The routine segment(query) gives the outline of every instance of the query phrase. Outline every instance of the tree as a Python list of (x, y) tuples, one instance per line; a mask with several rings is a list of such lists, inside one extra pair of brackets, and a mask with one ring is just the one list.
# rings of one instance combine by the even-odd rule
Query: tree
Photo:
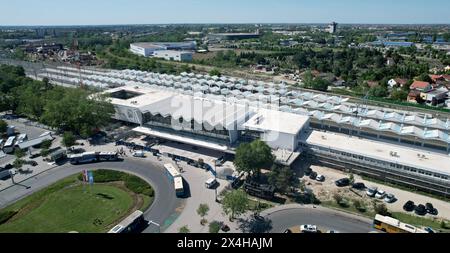
[(288, 167), (282, 167), (274, 166), (274, 167), (269, 175), (268, 179), (269, 183), (275, 186), (279, 192), (284, 193), (288, 193), (289, 189), (298, 185), (298, 178), (296, 177), (294, 172)]
[(6, 132), (8, 127), (7, 121), (6, 123), (4, 120), (0, 120), (0, 134), (2, 134)]
[(190, 231), (187, 225), (185, 226), (184, 226), (179, 229), (179, 233), (185, 233), (183, 234), (190, 233)]
[(46, 140), (42, 142), (40, 146), (42, 149), (48, 149), (46, 150), (50, 149), (50, 148), (52, 144), (52, 140)]
[[(74, 133), (79, 134), (84, 137), (88, 137), (97, 129), (109, 123), (114, 112), (114, 108), (111, 103), (108, 102), (106, 96), (98, 96), (90, 97), (86, 91), (79, 89), (63, 89), (61, 93), (61, 88), (58, 87), (53, 89), (52, 99), (47, 102), (44, 108), (44, 112), (41, 118), (43, 122), (50, 126), (61, 130), (70, 131)], [(55, 99), (54, 97), (58, 96), (59, 92), (59, 98)]]
[(374, 200), (373, 205), (375, 213), (385, 216), (388, 216), (389, 214), (388, 210), (385, 204), (383, 203), (378, 203), (375, 201)]
[(405, 101), (407, 98), (409, 93), (407, 92), (409, 91), (401, 90), (393, 90), (391, 94), (391, 98), (399, 101)]
[(369, 91), (369, 95), (373, 97), (377, 97), (382, 98), (387, 96), (388, 94), (388, 88), (383, 85), (379, 85), (377, 86), (371, 87)]
[(331, 84), (330, 82), (324, 79), (320, 78), (317, 78), (312, 81), (311, 88), (315, 90), (320, 91), (326, 92)]
[(63, 136), (62, 143), (65, 147), (71, 147), (75, 145), (76, 141), (75, 137), (72, 132), (64, 132)]
[(204, 217), (207, 215), (210, 209), (208, 205), (206, 204), (200, 204), (197, 210), (197, 214), (202, 218), (201, 223), (202, 225), (206, 223), (207, 222)]
[(222, 201), (222, 207), (224, 211), (227, 215), (230, 215), (230, 220), (234, 219), (237, 216), (239, 216), (247, 211), (249, 206), (249, 200), (247, 195), (245, 192), (237, 190), (232, 190), (234, 191), (227, 192), (224, 197)]
[(19, 169), (22, 168), (22, 167), (25, 163), (25, 161), (21, 159), (17, 159), (13, 162), (13, 166), (15, 169)]
[(243, 143), (237, 148), (234, 163), (236, 167), (239, 172), (247, 172), (253, 175), (259, 176), (261, 168), (269, 168), (273, 165), (275, 158), (272, 153), (271, 148), (264, 142), (260, 140), (256, 140), (250, 143)]
[(425, 73), (421, 74), (418, 78), (418, 80), (431, 83), (433, 82), (431, 78), (427, 73)]

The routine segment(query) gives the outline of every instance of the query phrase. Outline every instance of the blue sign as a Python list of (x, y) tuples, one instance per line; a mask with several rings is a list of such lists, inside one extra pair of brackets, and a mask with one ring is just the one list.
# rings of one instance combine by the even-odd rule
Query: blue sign
[(88, 172), (89, 178), (89, 184), (92, 184), (90, 185), (94, 184), (94, 179), (93, 172), (91, 171)]

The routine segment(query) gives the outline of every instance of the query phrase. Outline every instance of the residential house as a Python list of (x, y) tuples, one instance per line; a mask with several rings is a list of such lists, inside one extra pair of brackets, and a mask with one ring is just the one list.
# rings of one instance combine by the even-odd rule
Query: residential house
[(410, 90), (413, 90), (421, 92), (427, 92), (432, 90), (433, 89), (432, 85), (428, 82), (420, 81), (414, 81), (410, 87)]
[(407, 100), (407, 102), (414, 103), (418, 103), (419, 101), (421, 92), (416, 90), (411, 90), (408, 95)]
[(423, 101), (430, 105), (435, 106), (445, 103), (446, 98), (447, 100), (447, 95), (449, 91), (446, 87), (440, 87), (438, 88), (428, 92), (422, 92), (420, 95)]
[(397, 87), (402, 87), (407, 84), (408, 80), (407, 79), (395, 78), (396, 79), (392, 79), (388, 81), (388, 85), (392, 88)]

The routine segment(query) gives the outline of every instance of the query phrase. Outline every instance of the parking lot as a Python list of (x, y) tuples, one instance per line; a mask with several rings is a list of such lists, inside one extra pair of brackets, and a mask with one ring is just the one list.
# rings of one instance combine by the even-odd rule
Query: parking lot
[[(19, 184), (23, 181), (55, 167), (55, 165), (44, 161), (43, 157), (39, 156), (35, 158), (30, 158), (30, 154), (38, 154), (40, 151), (40, 149), (35, 149), (31, 148), (30, 150), (23, 159), (28, 162), (36, 162), (37, 165), (26, 164), (20, 169), (14, 177), (14, 182)], [(9, 126), (14, 126), (16, 132), (21, 134), (26, 133), (29, 140), (34, 139), (38, 137), (42, 134), (48, 132), (49, 130), (27, 120), (23, 119), (5, 119)], [(14, 154), (5, 154), (5, 156), (0, 159), (0, 166), (5, 167), (9, 164), (11, 166), (16, 158)], [(14, 184), (11, 178), (5, 178), (2, 180), (0, 180), (0, 191), (6, 189)], [(53, 134), (54, 139), (51, 147), (49, 148), (52, 149), (57, 148), (61, 146), (60, 144), (61, 138)]]
[[(439, 211), (438, 216), (433, 216), (428, 214), (424, 217), (433, 218), (442, 218), (450, 220), (450, 203), (442, 200), (392, 187), (364, 180), (358, 175), (354, 175), (355, 182), (361, 182), (367, 187), (375, 187), (386, 192), (386, 193), (395, 195), (397, 200), (393, 203), (386, 203), (389, 210), (395, 212), (402, 212), (406, 213), (403, 209), (403, 205), (409, 200), (413, 201), (416, 205), (430, 203)], [(374, 199), (367, 196), (365, 190), (361, 191), (355, 190), (350, 192), (349, 187), (340, 188), (336, 186), (335, 181), (349, 176), (349, 175), (337, 170), (318, 166), (311, 166), (312, 170), (325, 177), (325, 182), (319, 182), (315, 180), (312, 180), (306, 176), (302, 179), (305, 179), (309, 188), (313, 190), (318, 198), (323, 201), (333, 200), (333, 193), (339, 193), (344, 196), (353, 199), (360, 199), (369, 203)]]

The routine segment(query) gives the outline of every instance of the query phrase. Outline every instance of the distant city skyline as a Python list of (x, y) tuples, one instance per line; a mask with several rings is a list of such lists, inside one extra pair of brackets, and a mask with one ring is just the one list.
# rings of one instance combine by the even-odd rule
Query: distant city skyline
[(42, 1), (22, 0), (12, 1), (0, 0), (2, 11), (0, 18), (0, 26), (59, 26), (82, 25), (110, 25), (133, 24), (192, 24), (215, 23), (328, 23), (334, 21), (343, 24), (450, 24), (450, 16), (448, 12), (450, 8), (450, 1), (438, 0), (395, 0), (362, 1), (358, 0), (280, 0), (276, 1), (254, 0), (166, 0), (162, 1), (150, 0), (96, 0), (92, 1), (84, 0), (71, 1), (63, 0), (48, 0)]

